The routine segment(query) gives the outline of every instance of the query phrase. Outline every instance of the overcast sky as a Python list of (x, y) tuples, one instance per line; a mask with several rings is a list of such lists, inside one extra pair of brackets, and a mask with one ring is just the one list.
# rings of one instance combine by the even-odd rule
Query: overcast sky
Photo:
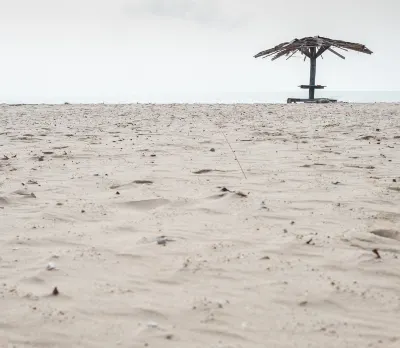
[(363, 43), (375, 53), (371, 56), (354, 52), (346, 52), (346, 61), (327, 53), (317, 66), (317, 83), (327, 85), (330, 90), (400, 90), (400, 46), (398, 42), (400, 35), (400, 0), (275, 0), (45, 0), (0, 0), (0, 102), (173, 102), (236, 101), (248, 101), (249, 97), (272, 91), (294, 90), (297, 85), (308, 83), (309, 65), (301, 57), (288, 60), (282, 59), (273, 62), (265, 59), (254, 59), (252, 55), (290, 39), (317, 35)]

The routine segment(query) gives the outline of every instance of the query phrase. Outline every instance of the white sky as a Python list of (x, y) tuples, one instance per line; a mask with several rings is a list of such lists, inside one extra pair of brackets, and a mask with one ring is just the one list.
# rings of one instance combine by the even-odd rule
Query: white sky
[(400, 46), (398, 42), (400, 35), (400, 2), (396, 0), (272, 0), (25, 0), (0, 0), (0, 102), (146, 102), (183, 102), (224, 100), (225, 96), (234, 96), (239, 103), (245, 96), (269, 91), (295, 90), (298, 85), (308, 83), (309, 65), (300, 58), (273, 61), (252, 58), (258, 52), (294, 38), (317, 35), (363, 43), (375, 53), (371, 56), (354, 52), (346, 52), (346, 61), (326, 53), (323, 60), (319, 59), (317, 67), (317, 83), (327, 85), (330, 90), (400, 90)]

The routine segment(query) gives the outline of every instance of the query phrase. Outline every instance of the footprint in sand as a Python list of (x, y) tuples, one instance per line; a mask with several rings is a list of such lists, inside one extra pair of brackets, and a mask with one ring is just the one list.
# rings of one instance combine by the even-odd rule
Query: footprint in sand
[(147, 180), (136, 180), (132, 182), (135, 184), (148, 185), (154, 184), (153, 183), (153, 181)]
[(221, 170), (211, 169), (203, 169), (201, 170), (195, 171), (192, 173), (197, 174), (204, 174), (214, 172), (225, 172)]
[(400, 187), (389, 187), (389, 190), (396, 191), (396, 192), (400, 192)]
[(131, 201), (122, 203), (125, 207), (133, 208), (137, 210), (144, 211), (155, 209), (164, 205), (168, 204), (170, 201), (166, 199), (149, 199), (145, 200)]
[(153, 181), (147, 180), (134, 180), (133, 182), (126, 184), (115, 184), (110, 187), (110, 189), (116, 189), (124, 187), (128, 187), (134, 185), (150, 185), (154, 183)]
[(9, 203), (8, 199), (4, 197), (0, 197), (0, 207), (3, 207), (9, 204)]
[(378, 229), (380, 230), (375, 230), (370, 232), (370, 233), (375, 235), (381, 237), (394, 240), (400, 241), (400, 233), (399, 231), (384, 229)]

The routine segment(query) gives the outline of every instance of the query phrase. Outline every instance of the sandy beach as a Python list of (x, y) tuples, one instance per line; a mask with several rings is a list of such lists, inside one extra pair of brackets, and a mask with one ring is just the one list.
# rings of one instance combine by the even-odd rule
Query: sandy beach
[(338, 104), (325, 105), (42, 105), (0, 106), (0, 347), (130, 347), (234, 348), (251, 347), (391, 347), (400, 347), (400, 104)]

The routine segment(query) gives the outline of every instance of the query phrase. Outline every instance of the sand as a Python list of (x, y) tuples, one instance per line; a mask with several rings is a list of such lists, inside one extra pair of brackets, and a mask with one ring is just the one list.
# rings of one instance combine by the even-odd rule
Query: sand
[(216, 347), (221, 348), (260, 347), (400, 347), (400, 104), (338, 105), (118, 105), (0, 106), (0, 347)]

